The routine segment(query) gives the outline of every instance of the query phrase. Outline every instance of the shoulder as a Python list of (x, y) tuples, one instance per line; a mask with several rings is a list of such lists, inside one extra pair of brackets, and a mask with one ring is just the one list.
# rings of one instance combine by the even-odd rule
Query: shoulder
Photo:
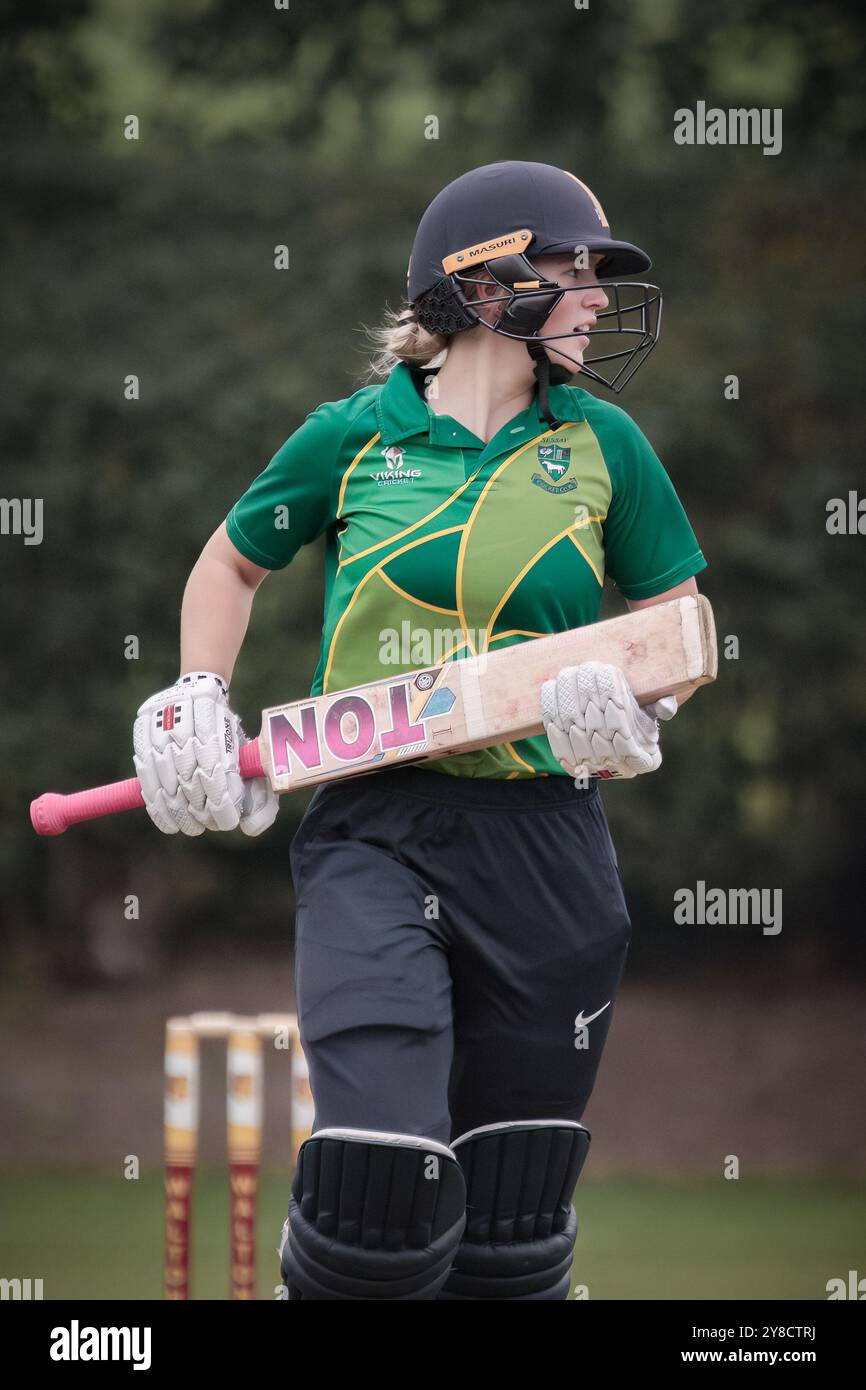
[(306, 466), (313, 457), (318, 464), (326, 464), (339, 473), (361, 446), (378, 429), (377, 406), (382, 386), (375, 384), (366, 386), (345, 397), (325, 401), (311, 409), (286, 437), (271, 461), (273, 467), (284, 471)]
[(579, 419), (581, 415), (593, 429), (612, 439), (621, 438), (624, 442), (638, 438), (645, 438), (639, 426), (624, 409), (610, 401), (594, 395), (585, 389), (567, 385), (564, 389), (574, 406)]
[(332, 432), (341, 431), (345, 434), (353, 425), (364, 423), (368, 418), (370, 422), (375, 422), (377, 405), (382, 389), (382, 383), (376, 383), (362, 387), (350, 395), (338, 399), (323, 402), (308, 413), (304, 422), (316, 424)]
[(622, 484), (635, 474), (658, 469), (660, 464), (654, 449), (640, 427), (626, 410), (610, 401), (600, 398), (581, 388), (567, 387), (568, 392), (594, 435), (607, 470), (615, 486)]

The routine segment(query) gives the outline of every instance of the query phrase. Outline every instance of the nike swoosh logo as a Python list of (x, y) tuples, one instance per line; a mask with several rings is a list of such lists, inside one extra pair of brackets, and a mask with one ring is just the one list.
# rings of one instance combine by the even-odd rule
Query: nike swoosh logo
[(600, 1016), (609, 1005), (611, 1001), (609, 1001), (595, 1013), (585, 1018), (582, 1011), (576, 1016), (574, 1026), (576, 1031), (590, 1023)]

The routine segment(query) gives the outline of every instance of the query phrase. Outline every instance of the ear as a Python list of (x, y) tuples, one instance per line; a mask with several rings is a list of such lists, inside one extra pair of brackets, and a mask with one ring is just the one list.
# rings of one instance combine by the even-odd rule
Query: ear
[(485, 301), (502, 295), (502, 288), (491, 281), (478, 281), (479, 288), (477, 298), (482, 301)]
[(470, 275), (461, 281), (461, 287), (468, 300), (475, 302), (489, 299), (502, 292), (501, 287), (496, 284), (486, 271), (481, 275)]

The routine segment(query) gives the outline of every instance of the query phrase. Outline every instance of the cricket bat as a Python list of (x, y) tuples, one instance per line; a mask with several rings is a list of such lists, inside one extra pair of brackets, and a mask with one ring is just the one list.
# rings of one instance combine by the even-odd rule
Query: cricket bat
[[(438, 758), (542, 734), (540, 687), (565, 667), (592, 660), (621, 667), (641, 706), (667, 695), (682, 695), (715, 679), (717, 670), (716, 638), (711, 605), (704, 596), (687, 596), (604, 621), (413, 672), (393, 675), (350, 689), (265, 709), (260, 736), (240, 749), (240, 772), (246, 778), (267, 777), (276, 794), (312, 784), (370, 773), (386, 767)], [(138, 778), (134, 778), (66, 796), (47, 792), (31, 803), (31, 821), (39, 835), (59, 835), (71, 824), (144, 805)]]

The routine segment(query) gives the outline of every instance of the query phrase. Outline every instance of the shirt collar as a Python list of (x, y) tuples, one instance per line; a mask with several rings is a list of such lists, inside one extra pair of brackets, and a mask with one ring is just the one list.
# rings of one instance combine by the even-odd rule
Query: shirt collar
[[(433, 446), (478, 448), (480, 442), (474, 434), (453, 418), (432, 412), (415, 383), (422, 385), (430, 369), (414, 369), (405, 363), (398, 363), (390, 373), (377, 398), (376, 409), (382, 444), (387, 447), (419, 434), (424, 435)], [(574, 394), (565, 385), (549, 387), (548, 399), (551, 411), (562, 420), (582, 420), (584, 415)], [(540, 412), (537, 390), (526, 412), (527, 436), (545, 432), (549, 427)]]

